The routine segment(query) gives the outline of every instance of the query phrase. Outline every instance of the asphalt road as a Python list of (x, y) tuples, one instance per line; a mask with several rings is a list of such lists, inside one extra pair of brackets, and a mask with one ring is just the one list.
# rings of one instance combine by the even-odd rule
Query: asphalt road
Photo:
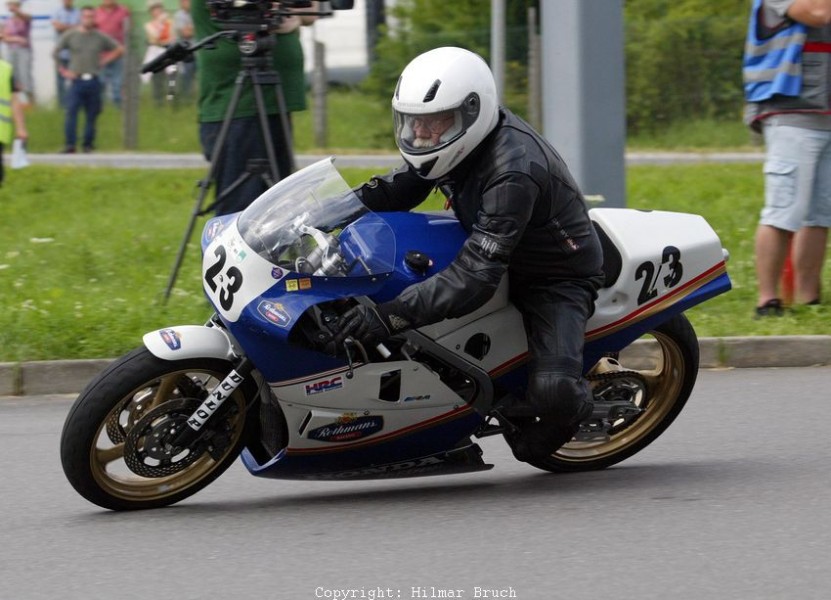
[(70, 397), (0, 399), (0, 452), (4, 460), (0, 492), (4, 501), (0, 525), (0, 599), (167, 599), (302, 600), (318, 598), (474, 598), (486, 590), (525, 600), (639, 599), (826, 599), (831, 582), (831, 479), (829, 475), (828, 408), (831, 367), (816, 368), (703, 371), (687, 408), (666, 434), (638, 456), (603, 472), (554, 476), (513, 461), (504, 443), (492, 437), (482, 442), (486, 457), (497, 466), (491, 471), (471, 475), (370, 482), (331, 483), (260, 480), (248, 475), (239, 463), (207, 489), (173, 508), (137, 513), (113, 513), (100, 510), (76, 495), (63, 478), (58, 457), (58, 439)]

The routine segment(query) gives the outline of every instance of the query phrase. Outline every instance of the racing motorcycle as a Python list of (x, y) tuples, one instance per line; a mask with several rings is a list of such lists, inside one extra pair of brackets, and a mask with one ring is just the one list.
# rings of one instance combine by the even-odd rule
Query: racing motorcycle
[[(382, 302), (449, 265), (467, 236), (457, 220), (448, 212), (374, 213), (365, 208), (328, 158), (307, 167), (273, 186), (242, 212), (208, 220), (202, 233), (204, 291), (216, 312), (204, 325), (173, 326), (145, 334), (142, 346), (115, 361), (89, 383), (69, 411), (61, 437), (62, 468), (73, 487), (90, 502), (115, 511), (161, 507), (185, 499), (211, 483), (240, 456), (245, 467), (256, 476), (289, 479), (347, 480), (461, 473), (491, 469), (475, 439), (501, 434), (508, 442), (525, 416), (511, 413), (525, 395), (528, 355), (521, 315), (509, 301), (506, 281), (488, 303), (469, 315), (399, 334), (374, 349), (348, 338), (332, 353), (338, 317), (357, 303)], [(584, 371), (594, 396), (594, 411), (567, 445), (531, 465), (552, 472), (575, 472), (607, 468), (643, 450), (667, 428), (683, 409), (696, 381), (699, 358), (698, 339), (683, 311), (731, 289), (720, 239), (700, 215), (595, 207), (589, 212), (603, 245), (605, 281), (586, 331)]]

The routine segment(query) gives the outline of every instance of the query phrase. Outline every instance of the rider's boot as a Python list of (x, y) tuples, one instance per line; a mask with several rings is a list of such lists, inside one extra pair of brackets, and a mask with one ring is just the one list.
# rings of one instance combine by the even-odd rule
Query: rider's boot
[(545, 459), (571, 440), (579, 429), (580, 423), (591, 416), (593, 409), (593, 403), (589, 401), (583, 401), (575, 416), (566, 423), (548, 416), (542, 417), (538, 420), (520, 427), (517, 433), (511, 436), (509, 440), (512, 451), (516, 459), (523, 462)]

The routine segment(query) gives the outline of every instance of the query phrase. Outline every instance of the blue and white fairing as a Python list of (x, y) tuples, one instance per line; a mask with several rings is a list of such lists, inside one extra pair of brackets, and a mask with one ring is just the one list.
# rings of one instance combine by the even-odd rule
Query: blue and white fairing
[[(289, 343), (292, 332), (308, 308), (344, 298), (366, 296), (378, 302), (443, 269), (455, 256), (465, 237), (458, 221), (447, 216), (406, 213), (375, 214), (367, 210), (334, 168), (330, 159), (312, 165), (272, 187), (239, 215), (210, 220), (203, 235), (203, 288), (230, 334), (271, 386), (285, 416), (290, 434), (286, 450), (262, 466), (248, 452), (242, 455), (248, 469), (260, 476), (284, 477), (321, 472), (331, 474), (333, 466), (327, 456), (336, 451), (338, 470), (418, 459), (449, 450), (471, 434), (483, 418), (432, 371), (415, 361), (394, 361), (358, 365), (350, 370), (345, 359), (332, 357), (301, 344)], [(419, 273), (406, 266), (407, 250), (425, 250), (428, 243), (432, 265)]]
[(302, 314), (311, 306), (346, 297), (370, 295), (378, 291), (393, 271), (396, 245), (395, 235), (386, 220), (366, 209), (327, 158), (283, 180), (265, 192), (240, 214), (213, 219), (206, 224), (203, 235), (203, 289), (222, 320), (266, 379), (272, 381), (291, 379), (342, 365), (342, 360), (292, 346), (288, 357), (288, 336)]
[[(344, 360), (287, 343), (290, 334), (302, 314), (311, 307), (331, 300), (367, 296), (378, 302), (393, 298), (408, 286), (437, 273), (451, 262), (466, 237), (456, 218), (420, 213), (373, 213), (364, 206), (332, 164), (329, 158), (299, 171), (270, 188), (241, 213), (209, 220), (203, 231), (203, 289), (219, 316), (269, 383), (293, 380), (345, 366)], [(407, 250), (428, 250), (433, 263), (425, 272), (416, 272), (405, 263)]]

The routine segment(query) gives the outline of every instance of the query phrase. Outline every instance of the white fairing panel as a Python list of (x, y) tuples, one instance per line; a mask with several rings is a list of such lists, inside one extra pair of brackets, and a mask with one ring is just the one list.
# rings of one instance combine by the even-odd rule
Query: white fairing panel
[[(457, 319), (448, 319), (435, 324), (420, 328), (420, 331), (446, 348), (460, 355), (483, 370), (491, 372), (527, 351), (527, 343), (521, 314), (508, 300), (508, 279), (504, 277), (493, 298), (476, 311)], [(488, 351), (482, 358), (465, 351), (470, 341), (478, 334), (486, 335), (489, 341)]]
[(232, 343), (224, 331), (218, 328), (202, 326), (187, 325), (166, 328), (147, 333), (143, 337), (144, 344), (153, 355), (166, 360), (178, 360), (205, 357), (228, 360), (232, 359), (234, 355)]
[(631, 209), (598, 208), (590, 211), (591, 218), (600, 226), (617, 248), (621, 257), (622, 269), (616, 281), (611, 287), (600, 289), (594, 313), (587, 325), (587, 338), (602, 335), (622, 326), (633, 319), (642, 318), (684, 298), (725, 271), (724, 256), (719, 238), (704, 218), (698, 215), (663, 211), (643, 211)]
[(394, 436), (418, 424), (444, 418), (468, 409), (467, 405), (428, 368), (414, 360), (362, 365), (355, 368), (351, 379), (341, 370), (271, 387), (284, 413), (291, 438), (289, 446), (293, 450), (328, 449), (372, 438)]

